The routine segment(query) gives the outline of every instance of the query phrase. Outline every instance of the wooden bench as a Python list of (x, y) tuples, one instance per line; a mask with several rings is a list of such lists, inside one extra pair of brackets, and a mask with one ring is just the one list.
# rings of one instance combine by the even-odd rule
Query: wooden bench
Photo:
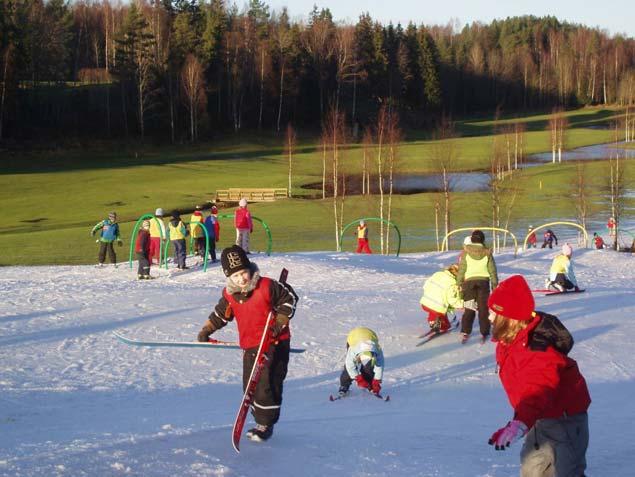
[(223, 190), (216, 190), (215, 202), (236, 202), (243, 198), (247, 199), (248, 202), (253, 202), (274, 201), (278, 199), (288, 198), (288, 190), (285, 188), (230, 188)]

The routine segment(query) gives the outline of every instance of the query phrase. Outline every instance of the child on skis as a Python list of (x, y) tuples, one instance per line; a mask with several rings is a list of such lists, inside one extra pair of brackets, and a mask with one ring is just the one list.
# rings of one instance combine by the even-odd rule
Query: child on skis
[(420, 303), (423, 310), (428, 313), (428, 323), (431, 329), (438, 333), (443, 333), (449, 330), (451, 326), (447, 315), (454, 309), (463, 308), (464, 304), (460, 296), (460, 291), (456, 280), (456, 276), (459, 268), (458, 264), (452, 264), (446, 269), (436, 272), (429, 278), (425, 282), (423, 286), (423, 294), (420, 300)]
[(365, 389), (374, 394), (379, 396), (383, 376), (384, 358), (377, 335), (373, 330), (363, 327), (357, 327), (350, 331), (347, 337), (347, 351), (345, 359), (345, 366), (340, 377), (340, 382), (339, 395), (344, 396), (348, 391), (354, 380), (360, 388)]
[(99, 255), (98, 253), (99, 266), (103, 266), (106, 257), (106, 253), (108, 253), (110, 260), (113, 265), (116, 265), (116, 255), (113, 244), (116, 240), (119, 246), (123, 245), (120, 235), (119, 226), (117, 222), (117, 217), (116, 212), (110, 212), (107, 219), (105, 219), (95, 225), (91, 231), (91, 236), (95, 236), (96, 232), (100, 230), (100, 238), (96, 241), (100, 244)]
[(260, 275), (257, 265), (249, 260), (244, 250), (236, 245), (223, 250), (221, 254), (221, 265), (227, 280), (221, 297), (206, 323), (198, 334), (198, 341), (205, 342), (209, 340), (210, 335), (235, 319), (238, 325), (239, 343), (243, 351), (243, 392), (247, 386), (268, 316), (272, 312), (275, 316), (274, 334), (275, 339), (268, 351), (267, 369), (262, 374), (255, 393), (252, 412), (257, 425), (245, 434), (252, 440), (261, 441), (269, 439), (272, 435), (274, 426), (279, 419), (282, 400), (283, 382), (286, 376), (290, 349), (290, 340), (289, 321), (294, 315), (298, 298), (293, 289), (287, 284)]
[(529, 235), (528, 239), (527, 240), (527, 248), (536, 248), (537, 246), (537, 238), (532, 225), (529, 225), (528, 229)]
[(212, 204), (211, 210), (209, 216), (204, 219), (204, 225), (207, 230), (209, 239), (209, 253), (213, 263), (217, 263), (216, 250), (216, 243), (219, 239), (219, 233), (220, 227), (219, 222), (217, 217), (218, 211), (216, 206)]
[(203, 225), (202, 207), (200, 205), (196, 205), (195, 209), (190, 219), (190, 231), (191, 235), (194, 240), (194, 254), (205, 258), (206, 244), (206, 239), (205, 232), (202, 227)]
[(357, 238), (357, 244), (356, 253), (360, 253), (373, 254), (369, 246), (368, 232), (368, 228), (364, 220), (361, 220), (358, 225), (356, 234)]
[(150, 258), (150, 244), (151, 240), (149, 231), (150, 227), (150, 220), (143, 220), (142, 226), (138, 232), (135, 244), (135, 252), (138, 263), (138, 279), (150, 279), (150, 269), (151, 265)]
[(594, 245), (596, 249), (603, 249), (605, 245), (604, 246), (604, 242), (603, 238), (596, 233), (594, 231), (593, 238)]
[(169, 231), (169, 237), (174, 247), (174, 256), (177, 263), (177, 269), (189, 269), (186, 265), (186, 243), (185, 238), (188, 234), (188, 232), (180, 217), (180, 214), (177, 210), (171, 213), (172, 218), (168, 225)]
[(548, 246), (551, 250), (553, 247), (553, 243), (555, 240), (555, 244), (557, 247), (558, 243), (558, 240), (556, 236), (553, 232), (552, 230), (548, 229), (544, 232), (543, 237), (543, 243), (541, 247), (541, 248), (545, 248)]
[(457, 277), (457, 285), (462, 289), (462, 297), (464, 301), (476, 301), (475, 307), (466, 308), (461, 320), (462, 344), (467, 341), (472, 331), (473, 324), (476, 314), (474, 308), (478, 310), (480, 332), (482, 343), (486, 340), (490, 331), (490, 325), (487, 312), (487, 302), (490, 292), (490, 283), (493, 290), (498, 284), (497, 268), (491, 250), (484, 245), (485, 236), (481, 230), (474, 230), (471, 236), (471, 244), (465, 245), (465, 255), (459, 266)]
[(161, 263), (161, 245), (166, 246), (167, 242), (167, 232), (163, 218), (164, 216), (164, 212), (162, 208), (157, 208), (155, 212), (156, 221), (154, 218), (150, 221), (150, 255), (151, 261), (156, 261), (157, 265)]
[(573, 268), (573, 264), (571, 259), (572, 253), (572, 247), (567, 242), (562, 247), (562, 253), (556, 256), (553, 260), (550, 270), (550, 274), (547, 285), (547, 288), (552, 288), (561, 292), (573, 289), (577, 292), (579, 289)]
[(239, 202), (239, 207), (235, 210), (234, 223), (236, 230), (236, 245), (237, 245), (244, 249), (248, 255), (250, 252), (250, 234), (253, 233), (253, 223), (251, 214), (247, 207), (248, 203), (245, 198), (241, 198)]
[(586, 452), (589, 436), (587, 411), (591, 401), (587, 385), (575, 361), (567, 356), (573, 345), (573, 338), (561, 322), (554, 316), (534, 310), (534, 299), (523, 276), (515, 275), (503, 281), (493, 292), (488, 301), (492, 323), (499, 377), (514, 412), (513, 419), (490, 436), (489, 443), (497, 450), (504, 450), (517, 440), (526, 436), (520, 455), (522, 476), (583, 476), (586, 466)]

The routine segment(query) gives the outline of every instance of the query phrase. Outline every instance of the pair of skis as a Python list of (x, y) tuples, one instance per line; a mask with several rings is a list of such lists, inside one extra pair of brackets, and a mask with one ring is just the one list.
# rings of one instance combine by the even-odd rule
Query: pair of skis
[(423, 345), (435, 338), (441, 336), (450, 332), (459, 327), (460, 321), (455, 317), (452, 321), (451, 325), (448, 329), (443, 331), (432, 329), (425, 333), (417, 337), (420, 341), (414, 346), (418, 347)]
[[(386, 402), (390, 400), (390, 395), (385, 395), (387, 396), (382, 395), (379, 393), (374, 393), (370, 390), (367, 391), (373, 396)], [(349, 396), (349, 392), (348, 392), (344, 394), (338, 394), (337, 396), (331, 395), (330, 394), (329, 399), (331, 402), (339, 400)]]
[(571, 290), (566, 290), (562, 291), (551, 289), (537, 289), (535, 290), (530, 290), (534, 293), (543, 293), (543, 296), (547, 296), (564, 294), (575, 293), (580, 293), (585, 292), (585, 289)]

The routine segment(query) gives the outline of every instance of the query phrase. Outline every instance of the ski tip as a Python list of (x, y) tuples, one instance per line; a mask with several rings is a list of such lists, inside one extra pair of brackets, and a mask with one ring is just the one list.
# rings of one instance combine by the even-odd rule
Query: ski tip
[(387, 395), (384, 399), (384, 401), (388, 402), (390, 399), (390, 395)]
[(329, 395), (329, 401), (333, 401), (336, 399), (332, 396), (334, 395)]

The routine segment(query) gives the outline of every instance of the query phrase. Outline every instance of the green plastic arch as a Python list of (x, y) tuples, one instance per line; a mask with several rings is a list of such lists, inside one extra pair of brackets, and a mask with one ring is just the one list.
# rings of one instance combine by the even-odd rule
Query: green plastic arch
[(566, 225), (578, 228), (583, 232), (584, 236), (584, 240), (585, 248), (588, 247), (589, 240), (587, 231), (584, 227), (576, 223), (572, 222), (562, 221), (554, 222), (545, 224), (535, 227), (532, 231), (528, 233), (524, 240), (523, 245), (523, 249), (527, 249), (527, 242), (531, 233), (544, 228), (556, 225)]
[[(136, 239), (136, 235), (140, 226), (144, 220), (153, 219), (157, 222), (160, 234), (161, 234), (160, 246), (159, 255), (159, 269), (161, 266), (161, 260), (163, 256), (162, 249), (165, 238), (163, 235), (163, 229), (159, 223), (159, 219), (152, 214), (144, 214), (137, 220), (133, 229), (130, 246), (129, 257), (129, 265), (132, 270), (133, 266), (133, 258), (134, 250)], [(167, 269), (167, 260), (165, 263)]]
[[(269, 256), (272, 250), (272, 235), (268, 224), (261, 219), (257, 217), (252, 215), (251, 218), (261, 223), (267, 235), (268, 239), (266, 254)], [(217, 218), (229, 218), (233, 219), (236, 215), (232, 213), (233, 214), (220, 214)]]
[(450, 236), (456, 233), (467, 231), (481, 230), (498, 231), (502, 232), (507, 233), (511, 236), (514, 242), (514, 257), (518, 256), (517, 255), (518, 245), (517, 239), (513, 233), (507, 229), (495, 227), (467, 227), (463, 228), (455, 229), (446, 234), (442, 242), (441, 247), (442, 252), (448, 250), (448, 240)]
[(399, 228), (393, 222), (386, 219), (375, 217), (363, 217), (365, 218), (358, 219), (351, 222), (344, 227), (340, 236), (340, 247), (339, 251), (341, 252), (341, 245), (346, 231), (353, 225), (358, 223), (363, 220), (364, 222), (373, 221), (385, 223), (393, 227), (397, 234), (398, 238), (398, 242), (396, 256), (398, 257), (400, 253), (401, 241), (401, 234)]

